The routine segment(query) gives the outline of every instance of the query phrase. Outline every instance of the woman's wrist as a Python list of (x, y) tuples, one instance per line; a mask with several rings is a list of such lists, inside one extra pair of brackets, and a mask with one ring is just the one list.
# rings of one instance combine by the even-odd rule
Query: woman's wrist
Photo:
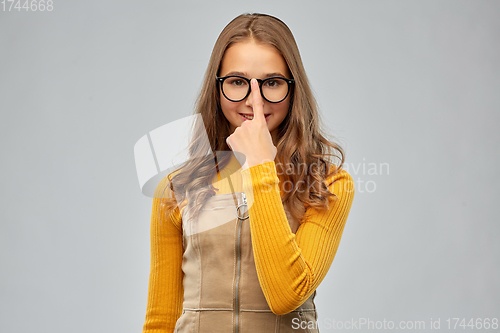
[(274, 160), (268, 159), (264, 159), (259, 162), (258, 160), (251, 160), (247, 159), (242, 167), (242, 170), (248, 169), (248, 168), (262, 164), (273, 161)]

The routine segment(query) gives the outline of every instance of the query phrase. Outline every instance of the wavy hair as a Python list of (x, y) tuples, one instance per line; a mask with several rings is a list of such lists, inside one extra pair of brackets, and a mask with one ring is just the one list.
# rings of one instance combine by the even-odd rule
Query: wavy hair
[[(163, 198), (159, 209), (166, 214), (174, 213), (173, 209), (179, 209), (186, 200), (190, 218), (195, 218), (206, 200), (215, 194), (215, 189), (210, 182), (217, 172), (213, 167), (214, 161), (218, 169), (224, 168), (229, 162), (231, 155), (226, 153), (219, 161), (214, 154), (205, 156), (207, 151), (230, 151), (225, 139), (231, 134), (229, 123), (223, 114), (220, 105), (220, 92), (215, 79), (225, 52), (233, 44), (250, 40), (272, 46), (281, 53), (295, 82), (288, 114), (278, 128), (277, 154), (275, 159), (276, 170), (281, 183), (296, 184), (291, 191), (283, 191), (282, 201), (292, 216), (302, 223), (305, 212), (304, 208), (311, 207), (319, 209), (327, 209), (330, 196), (336, 198), (328, 189), (325, 179), (335, 174), (342, 168), (345, 158), (345, 154), (341, 146), (326, 137), (318, 110), (318, 106), (311, 90), (295, 39), (287, 25), (278, 18), (264, 14), (255, 13), (240, 15), (234, 19), (223, 29), (214, 46), (204, 78), (203, 84), (195, 104), (194, 115), (201, 115), (193, 125), (193, 132), (188, 149), (191, 157), (184, 165), (169, 175), (167, 184), (175, 197)], [(332, 157), (338, 160), (338, 166), (332, 161)], [(200, 134), (205, 132), (209, 142)], [(289, 168), (299, 171), (290, 173)]]

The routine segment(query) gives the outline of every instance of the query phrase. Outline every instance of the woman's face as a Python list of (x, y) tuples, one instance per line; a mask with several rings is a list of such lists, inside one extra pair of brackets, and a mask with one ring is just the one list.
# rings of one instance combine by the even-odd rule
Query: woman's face
[[(219, 76), (238, 75), (248, 78), (264, 79), (271, 76), (279, 76), (287, 78), (291, 78), (286, 62), (279, 52), (271, 46), (264, 44), (258, 44), (251, 40), (234, 44), (226, 50), (219, 71)], [(239, 102), (233, 102), (227, 99), (219, 89), (222, 112), (230, 124), (231, 133), (245, 121), (248, 120), (240, 114), (253, 114), (253, 108), (252, 93), (249, 94), (247, 98)], [(286, 99), (278, 103), (271, 103), (263, 99), (264, 103), (264, 113), (266, 116), (267, 125), (275, 144), (277, 143), (277, 137), (278, 127), (285, 118), (288, 112), (291, 94), (289, 94)]]

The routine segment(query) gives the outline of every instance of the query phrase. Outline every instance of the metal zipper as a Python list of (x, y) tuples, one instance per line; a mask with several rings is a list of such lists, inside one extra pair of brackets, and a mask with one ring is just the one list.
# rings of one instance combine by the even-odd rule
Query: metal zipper
[(235, 289), (235, 333), (238, 333), (239, 329), (239, 289), (240, 269), (241, 261), (240, 254), (241, 228), (242, 221), (239, 217), (238, 220), (238, 225), (237, 246), (237, 254), (236, 252), (237, 260), (237, 272)]
[(237, 271), (235, 289), (235, 323), (234, 332), (237, 333), (239, 332), (239, 282), (240, 276), (241, 258), (241, 233), (242, 223), (249, 215), (241, 217), (239, 212), (239, 208), (243, 206), (247, 206), (246, 194), (242, 191), (243, 204), (237, 206), (236, 211), (238, 219), (237, 243), (236, 258), (237, 256)]

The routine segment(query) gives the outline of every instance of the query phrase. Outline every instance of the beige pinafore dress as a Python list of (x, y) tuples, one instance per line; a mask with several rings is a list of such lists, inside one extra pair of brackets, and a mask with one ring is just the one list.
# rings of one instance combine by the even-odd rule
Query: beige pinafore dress
[[(256, 270), (252, 246), (247, 203), (245, 193), (237, 192), (210, 197), (201, 209), (198, 218), (187, 224), (183, 211), (183, 247), (184, 251), (182, 264), (184, 295), (182, 316), (177, 320), (174, 333), (206, 333), (210, 332), (225, 333), (265, 333), (269, 332), (294, 333), (304, 332), (319, 333), (318, 328), (308, 329), (308, 323), (317, 321), (317, 314), (314, 302), (316, 291), (301, 306), (286, 315), (276, 315), (270, 309), (260, 286)], [(299, 224), (285, 209), (292, 232), (296, 232)]]

